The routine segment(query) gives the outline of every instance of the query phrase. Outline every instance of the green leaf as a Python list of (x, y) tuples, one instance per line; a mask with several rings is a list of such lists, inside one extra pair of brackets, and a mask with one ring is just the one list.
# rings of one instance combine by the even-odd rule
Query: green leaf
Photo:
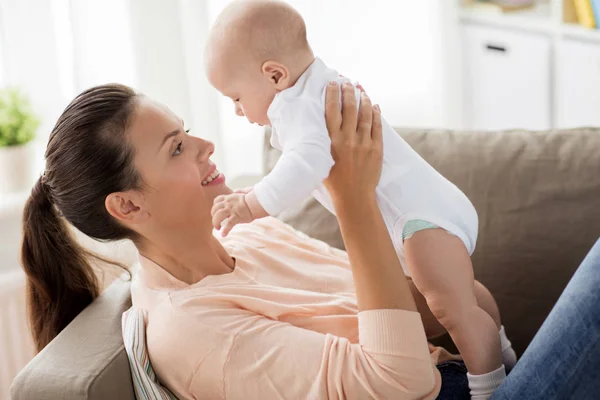
[(35, 136), (36, 131), (39, 125), (39, 120), (32, 110), (31, 105), (27, 97), (18, 89), (9, 87), (0, 90), (0, 147), (13, 146), (22, 145), (31, 141)]

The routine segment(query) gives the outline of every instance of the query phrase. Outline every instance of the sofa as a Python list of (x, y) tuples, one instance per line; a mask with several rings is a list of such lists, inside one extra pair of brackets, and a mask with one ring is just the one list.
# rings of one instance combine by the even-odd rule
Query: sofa
[[(564, 131), (536, 132), (518, 130), (497, 132), (461, 132), (440, 130), (398, 129), (399, 133), (431, 164), (466, 193), (478, 209), (480, 229), (477, 247), (473, 257), (476, 278), (489, 288), (498, 302), (505, 327), (517, 353), (522, 353), (542, 323), (573, 273), (600, 234), (600, 129), (584, 128)], [(121, 275), (62, 332), (25, 367), (13, 382), (12, 400), (70, 399), (134, 399), (128, 362), (121, 337), (121, 313), (130, 307), (129, 280)], [(339, 248), (343, 247), (336, 219), (312, 199), (306, 199), (303, 203), (281, 214), (279, 218), (300, 230)], [(269, 171), (280, 154), (269, 146), (268, 135), (265, 139), (265, 172)], [(448, 338), (442, 338), (440, 343), (452, 346)], [(234, 185), (240, 187), (252, 182), (238, 182)]]

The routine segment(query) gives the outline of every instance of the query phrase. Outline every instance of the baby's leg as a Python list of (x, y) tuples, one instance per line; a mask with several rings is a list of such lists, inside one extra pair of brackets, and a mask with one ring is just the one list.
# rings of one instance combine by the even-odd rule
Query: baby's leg
[[(410, 277), (407, 277), (409, 285), (417, 307), (417, 310), (421, 315), (425, 330), (428, 339), (434, 339), (447, 333), (447, 331), (439, 322), (430, 309), (424, 296), (419, 291)], [(475, 279), (474, 284), (475, 297), (479, 306), (491, 316), (499, 330), (501, 327), (501, 321), (498, 307), (493, 297), (487, 288)]]
[(435, 339), (447, 333), (447, 331), (440, 323), (431, 311), (424, 296), (419, 291), (410, 277), (407, 277), (410, 289), (416, 304), (417, 310), (420, 314), (424, 327), (427, 339)]
[(517, 361), (517, 357), (515, 352), (502, 324), (497, 303), (487, 288), (477, 280), (475, 280), (475, 293), (479, 307), (488, 313), (492, 318), (496, 324), (499, 330), (503, 364), (510, 370), (514, 367)]
[[(494, 298), (487, 288), (475, 279), (474, 284), (475, 297), (479, 306), (491, 316), (498, 328), (501, 344), (503, 364), (510, 370), (514, 367), (517, 361), (516, 354), (512, 347), (512, 345), (505, 332), (504, 328), (501, 324), (501, 320), (499, 310)], [(430, 310), (425, 298), (418, 290), (412, 280), (408, 277), (409, 286), (413, 295), (418, 311), (421, 315), (425, 330), (428, 339), (435, 339), (447, 333), (447, 331), (438, 321)]]
[[(496, 302), (489, 290), (481, 283), (475, 279), (474, 284), (474, 291), (478, 306), (491, 316), (499, 330), (503, 363), (509, 370), (513, 368), (517, 361), (517, 357), (502, 325), (499, 310)], [(440, 323), (431, 311), (424, 296), (419, 291), (410, 277), (408, 277), (409, 286), (413, 295), (418, 311), (421, 315), (425, 330), (428, 339), (435, 339), (447, 333), (447, 331)], [(427, 222), (425, 225), (420, 224), (411, 226), (407, 231), (408, 235), (407, 239), (419, 231), (425, 228), (430, 229), (436, 226)]]
[(501, 322), (500, 313), (496, 302), (492, 295), (486, 287), (478, 281), (474, 279), (474, 290), (475, 294), (479, 307), (488, 313), (492, 318), (499, 329), (502, 327)]
[(502, 364), (501, 348), (497, 325), (493, 318), (479, 306), (475, 294), (473, 270), (469, 254), (461, 240), (441, 229), (428, 229), (417, 232), (404, 242), (404, 248), (407, 267), (418, 290), (424, 296), (431, 311), (436, 318), (447, 330), (461, 354), (470, 373), (474, 375), (480, 375), (499, 369)]

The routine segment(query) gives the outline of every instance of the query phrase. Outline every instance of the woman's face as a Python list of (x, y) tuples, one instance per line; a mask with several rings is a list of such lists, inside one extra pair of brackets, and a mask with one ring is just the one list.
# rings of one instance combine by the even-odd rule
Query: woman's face
[(140, 97), (138, 106), (129, 129), (130, 139), (134, 148), (134, 166), (142, 178), (143, 201), (140, 205), (152, 227), (167, 231), (174, 230), (180, 233), (190, 230), (195, 232), (199, 228), (211, 226), (211, 209), (216, 196), (232, 192), (225, 184), (225, 177), (218, 170), (216, 165), (209, 160), (214, 151), (214, 145), (210, 142), (186, 133), (182, 120), (165, 106), (146, 97)]

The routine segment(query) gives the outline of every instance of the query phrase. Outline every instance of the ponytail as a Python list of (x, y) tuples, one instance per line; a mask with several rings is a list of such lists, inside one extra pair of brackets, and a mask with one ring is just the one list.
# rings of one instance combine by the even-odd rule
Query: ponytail
[(27, 277), (27, 295), (30, 323), (36, 348), (39, 352), (88, 305), (99, 295), (99, 282), (89, 261), (90, 254), (75, 242), (65, 220), (58, 213), (52, 202), (49, 188), (41, 177), (35, 185), (25, 206), (23, 221), (23, 239), (21, 251), (22, 265)]
[(21, 251), (22, 265), (27, 277), (27, 296), (30, 324), (38, 352), (44, 347), (99, 295), (100, 287), (96, 272), (100, 272), (107, 264), (127, 270), (125, 266), (86, 250), (77, 243), (71, 233), (71, 225), (92, 239), (105, 242), (127, 239), (137, 240), (137, 233), (120, 223), (107, 212), (104, 199), (110, 194), (140, 188), (141, 180), (133, 164), (133, 150), (127, 133), (138, 103), (138, 95), (132, 88), (114, 83), (90, 88), (76, 97), (62, 113), (50, 135), (45, 155), (45, 172), (35, 185), (25, 206), (23, 218), (23, 239)]

